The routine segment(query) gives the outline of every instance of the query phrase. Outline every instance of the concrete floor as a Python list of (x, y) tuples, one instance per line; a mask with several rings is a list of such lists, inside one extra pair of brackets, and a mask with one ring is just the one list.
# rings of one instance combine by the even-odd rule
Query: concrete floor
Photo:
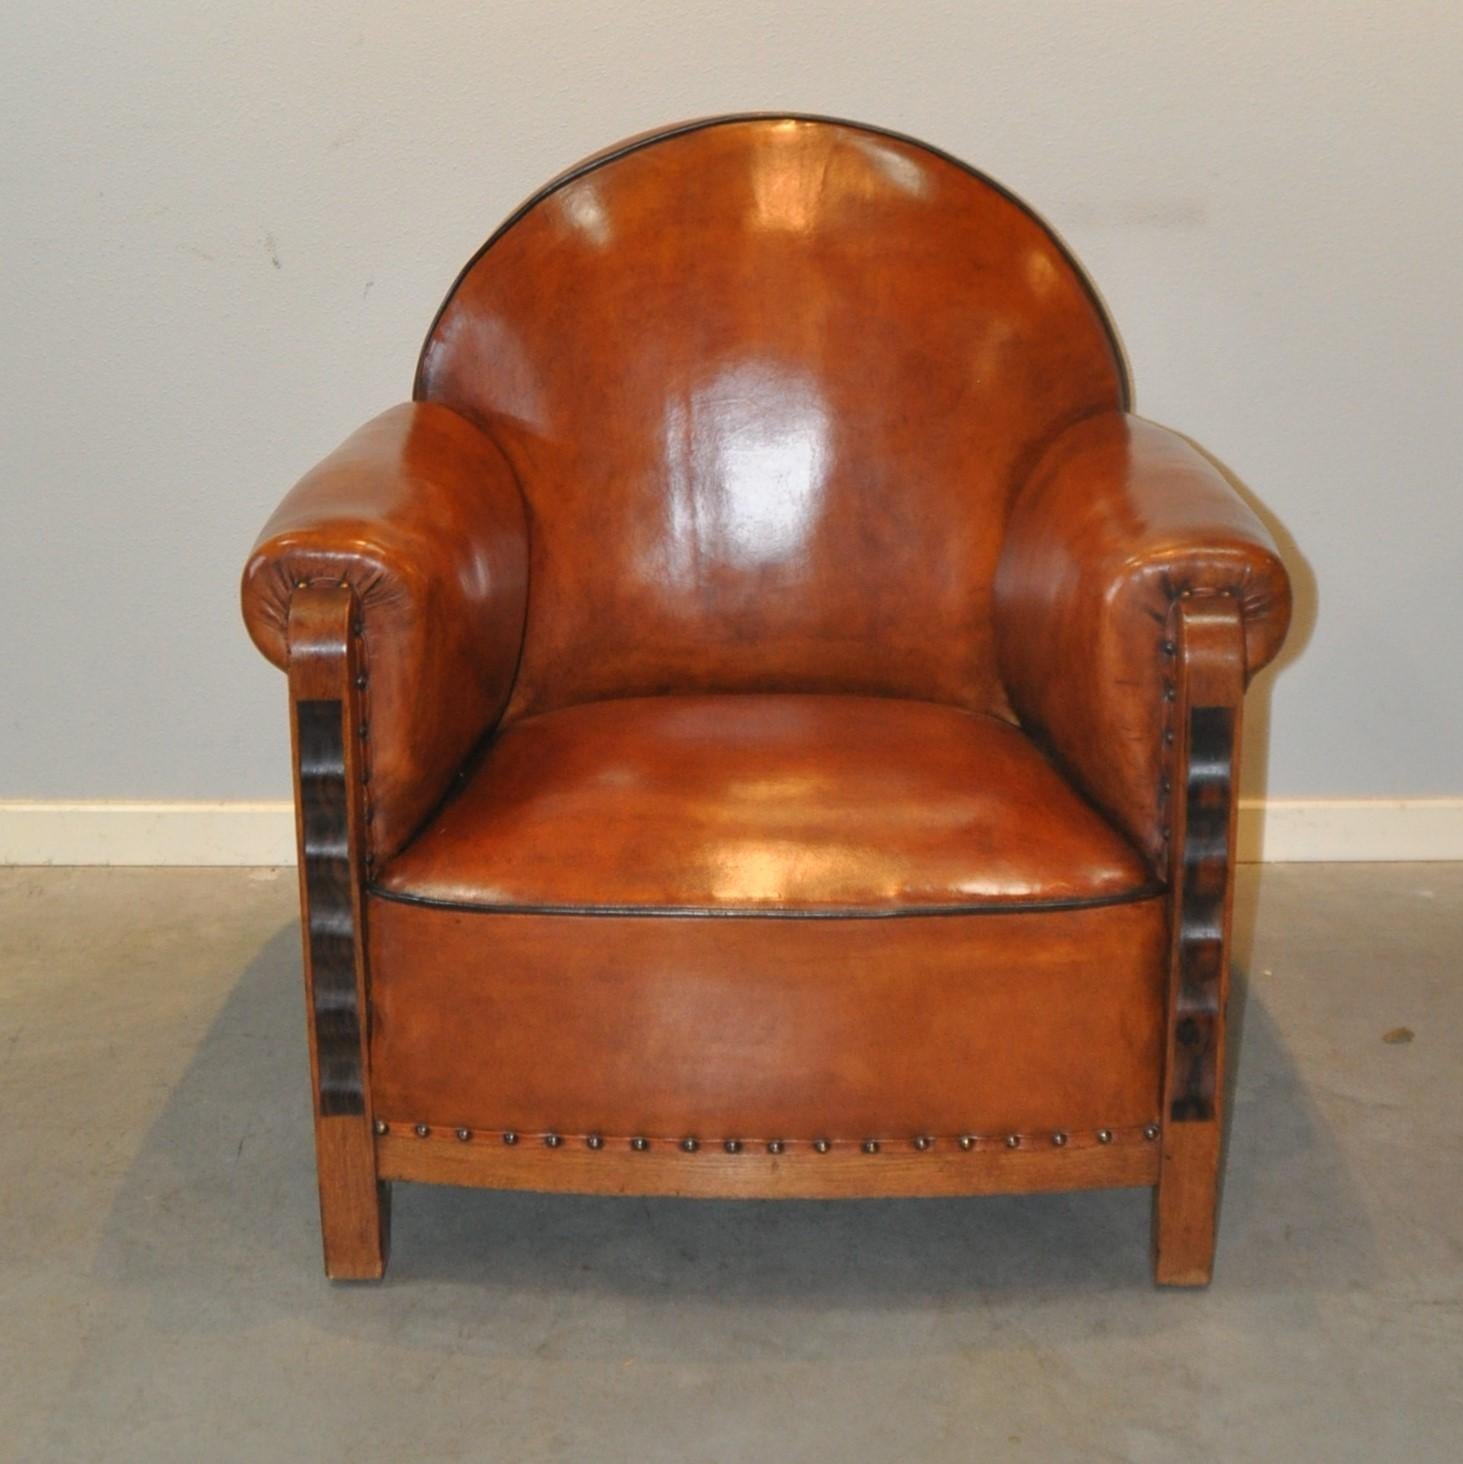
[[(994, 1199), (806, 1204), (643, 1202), (397, 1188), (392, 1271), (381, 1287), (330, 1287), (319, 1274), (292, 872), (0, 870), (0, 1458), (20, 1460), (582, 1460), (600, 1464), (834, 1460), (1456, 1460), (1463, 1457), (1463, 1172), (1459, 1142), (1463, 1097), (1463, 865), (1249, 867), (1242, 881), (1240, 940), (1253, 978), (1236, 990), (1240, 1059), (1218, 1278), (1208, 1293), (1155, 1292), (1149, 1280), (1146, 1192)], [(1405, 1025), (1416, 1040), (1387, 1044), (1382, 1034)]]

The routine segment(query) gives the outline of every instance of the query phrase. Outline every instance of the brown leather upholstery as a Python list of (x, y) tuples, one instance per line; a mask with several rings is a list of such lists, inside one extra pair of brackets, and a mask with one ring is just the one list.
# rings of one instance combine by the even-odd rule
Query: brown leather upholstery
[(526, 591), (527, 533), (521, 494), (498, 447), (461, 417), (440, 407), (423, 404), (394, 407), (357, 432), (294, 487), (265, 526), (245, 570), (242, 601), (246, 623), (258, 648), (280, 668), (288, 663), (286, 632), (290, 594), (299, 585), (341, 582), (350, 585), (360, 603), (366, 682), (363, 689), (372, 851), (381, 858), (398, 848), (440, 799), (463, 760), (504, 708), (520, 654)]
[(1154, 892), (1152, 874), (1141, 857), (1080, 799), (1019, 731), (1003, 721), (929, 703), (860, 697), (747, 695), (630, 699), (589, 704), (517, 721), (498, 740), (461, 790), (378, 879), (379, 888), (396, 896), (483, 908), (881, 914), (1110, 901)]
[(1184, 596), (1230, 595), (1243, 611), (1248, 674), (1256, 672), (1276, 654), (1288, 628), (1291, 604), (1288, 579), (1269, 534), (1214, 465), (1182, 437), (1137, 417), (1107, 413), (1077, 423), (1055, 439), (1042, 454), (1016, 500), (995, 587), (1000, 663), (1010, 698), (1025, 726), (1048, 743), (1088, 794), (1163, 868), (1172, 768), (1172, 705), (1175, 607)]
[(244, 613), (259, 648), (290, 674), (318, 1167), (330, 1274), (378, 1276), (385, 1264), (384, 1181), (396, 1178), (673, 1194), (925, 1194), (1157, 1183), (1158, 1275), (1182, 1283), (1208, 1278), (1217, 1187), (1236, 777), (1243, 681), (1277, 651), (1289, 620), (1288, 582), (1268, 535), (1215, 464), (1181, 438), (1132, 416), (1115, 337), (1078, 267), (1033, 213), (981, 175), (925, 145), (857, 125), (805, 118), (733, 118), (689, 125), (600, 154), (530, 199), (468, 265), (429, 331), (411, 404), (384, 414), (302, 480), (264, 530), (244, 576)]
[(1125, 388), (1109, 330), (1084, 281), (1043, 226), (1001, 191), (928, 148), (851, 125), (760, 118), (697, 128), (602, 158), (533, 201), (466, 270), (424, 346), (416, 394), (470, 416), (502, 446), (522, 482), (533, 522), (528, 626), (509, 717), (596, 698), (676, 691), (832, 691), (919, 697), (997, 713), (1007, 709), (992, 643), (990, 596), (1008, 501), (1028, 454), (1057, 426), (1096, 408), (1122, 406)]
[(1167, 911), (1159, 897), (1077, 910), (875, 919), (488, 914), (410, 905), (372, 897), (368, 913), (373, 962), (371, 1068), (376, 1112), (389, 1117), (490, 1131), (793, 1141), (943, 1136), (1112, 1129), (1150, 1123), (1158, 1112)]

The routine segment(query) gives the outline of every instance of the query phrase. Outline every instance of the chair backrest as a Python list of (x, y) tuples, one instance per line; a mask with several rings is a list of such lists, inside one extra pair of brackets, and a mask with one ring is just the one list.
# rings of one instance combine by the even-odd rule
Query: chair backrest
[(918, 697), (1001, 713), (1007, 708), (992, 649), (991, 586), (1014, 483), (1044, 439), (1081, 414), (1126, 403), (1126, 382), (1111, 328), (1079, 268), (1032, 212), (991, 181), (929, 146), (859, 125), (808, 118), (738, 117), (695, 123), (618, 146), (561, 176), (521, 207), (466, 267), (432, 325), (419, 363), (416, 398), (443, 402), (488, 428), (514, 463), (530, 509), (531, 577), (525, 645), (509, 717), (605, 697), (684, 691), (829, 690)]

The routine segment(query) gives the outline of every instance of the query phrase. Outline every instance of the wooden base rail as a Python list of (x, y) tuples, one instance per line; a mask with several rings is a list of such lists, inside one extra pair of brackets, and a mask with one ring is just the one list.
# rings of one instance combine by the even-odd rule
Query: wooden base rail
[(1161, 1132), (1157, 1124), (1098, 1130), (990, 1135), (918, 1136), (900, 1139), (727, 1139), (718, 1141), (488, 1130), (377, 1120), (376, 1162), (381, 1179), (562, 1192), (632, 1193), (694, 1197), (747, 1197), (820, 1198), (1010, 1193), (1153, 1185), (1158, 1177)]

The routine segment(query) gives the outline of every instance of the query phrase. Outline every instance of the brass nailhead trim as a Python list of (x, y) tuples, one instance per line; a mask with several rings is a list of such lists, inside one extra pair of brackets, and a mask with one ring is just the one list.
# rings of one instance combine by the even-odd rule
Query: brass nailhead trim
[[(968, 1132), (953, 1137), (960, 1150), (967, 1153), (999, 1146), (1011, 1151), (1028, 1148), (1042, 1139), (1059, 1149), (1073, 1147), (1074, 1134), (1063, 1129), (1042, 1134), (1014, 1132), (999, 1136), (982, 1136)], [(1085, 1140), (1105, 1147), (1119, 1139), (1118, 1131), (1108, 1128), (1078, 1132), (1076, 1148)], [(940, 1141), (934, 1134), (917, 1134), (908, 1141), (913, 1149), (922, 1155), (938, 1149)], [(1131, 1137), (1154, 1143), (1161, 1135), (1161, 1124), (1151, 1122), (1139, 1128), (1124, 1130)], [(458, 1142), (465, 1143), (492, 1136), (493, 1131), (476, 1131), (465, 1125), (449, 1129)], [(814, 1153), (825, 1156), (845, 1141), (821, 1137), (805, 1142)], [(700, 1138), (688, 1135), (669, 1142), (684, 1154), (695, 1154), (703, 1147)], [(777, 1156), (789, 1152), (790, 1140), (774, 1139), (760, 1143), (767, 1154)], [(720, 1147), (727, 1155), (734, 1156), (747, 1152), (747, 1142), (740, 1139), (720, 1140)], [(585, 1148), (597, 1153), (606, 1147), (605, 1135), (595, 1132), (582, 1136)], [(856, 1143), (862, 1154), (872, 1156), (882, 1153), (883, 1140), (868, 1138)], [(554, 1151), (565, 1144), (565, 1134), (548, 1132), (538, 1135), (544, 1146)], [(430, 1124), (420, 1121), (403, 1126), (424, 1140), (437, 1132)], [(630, 1150), (642, 1153), (652, 1148), (652, 1139), (638, 1134), (627, 1140)], [(372, 1120), (372, 1130), (378, 1137), (393, 1133), (389, 1120), (378, 1117)], [(509, 1129), (497, 1134), (504, 1146), (515, 1147), (521, 1138), (519, 1131)]]

